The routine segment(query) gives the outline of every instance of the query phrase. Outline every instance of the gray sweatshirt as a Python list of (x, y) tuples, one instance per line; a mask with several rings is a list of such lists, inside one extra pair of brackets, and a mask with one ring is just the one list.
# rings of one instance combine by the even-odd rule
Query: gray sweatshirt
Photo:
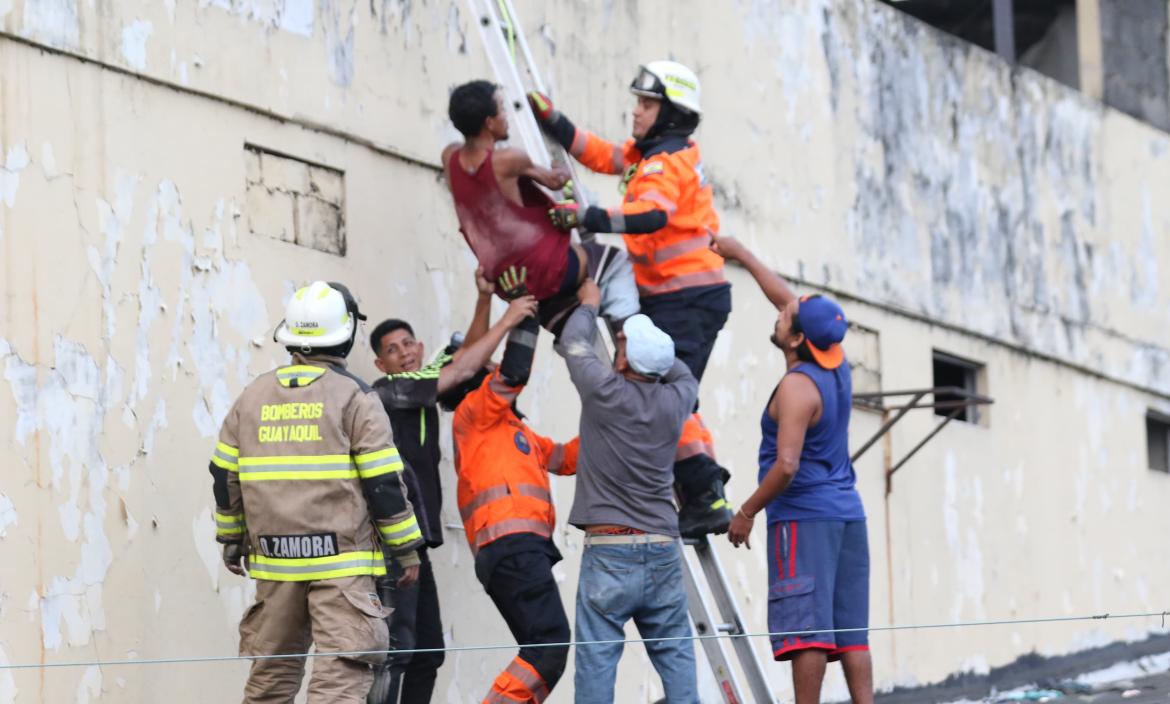
[(580, 444), (575, 497), (568, 521), (576, 526), (615, 524), (661, 535), (679, 536), (677, 514), (673, 501), (673, 463), (683, 424), (692, 411), (698, 394), (698, 384), (684, 363), (677, 361), (659, 383), (631, 381), (615, 371), (611, 363), (597, 354), (597, 310), (592, 306), (579, 306), (565, 325), (556, 349), (566, 361), (570, 376), (581, 397)]

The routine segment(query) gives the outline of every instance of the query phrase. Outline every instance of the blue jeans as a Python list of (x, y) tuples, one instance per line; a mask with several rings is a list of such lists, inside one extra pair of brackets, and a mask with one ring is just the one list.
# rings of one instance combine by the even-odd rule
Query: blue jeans
[[(624, 624), (632, 617), (642, 638), (691, 636), (680, 544), (675, 542), (639, 545), (585, 546), (578, 585), (575, 641), (624, 640)], [(625, 645), (619, 642), (605, 645), (577, 645), (575, 652), (575, 703), (580, 704), (609, 704), (613, 703), (617, 665)], [(672, 704), (698, 704), (694, 643), (689, 639), (645, 643), (646, 650), (663, 683), (666, 701)]]

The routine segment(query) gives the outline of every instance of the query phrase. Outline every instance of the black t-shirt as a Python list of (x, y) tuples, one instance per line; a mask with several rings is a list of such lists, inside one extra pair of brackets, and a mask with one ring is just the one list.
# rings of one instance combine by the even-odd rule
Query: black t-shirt
[(372, 385), (378, 394), (390, 419), (394, 436), (394, 442), (407, 466), (404, 478), (413, 507), (428, 547), (434, 548), (443, 544), (443, 532), (440, 516), (442, 501), (442, 489), (439, 476), (440, 451), (439, 446), (439, 419), (437, 405), (438, 382), (440, 369), (451, 357), (444, 355), (418, 371), (389, 375), (376, 380)]

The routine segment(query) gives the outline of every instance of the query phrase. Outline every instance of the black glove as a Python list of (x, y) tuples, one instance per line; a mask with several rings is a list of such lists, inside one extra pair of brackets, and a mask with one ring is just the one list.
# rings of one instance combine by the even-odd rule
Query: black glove
[(242, 544), (238, 543), (230, 543), (224, 545), (223, 552), (223, 557), (224, 563), (227, 569), (234, 574), (244, 576), (245, 572), (242, 562), (244, 557)]

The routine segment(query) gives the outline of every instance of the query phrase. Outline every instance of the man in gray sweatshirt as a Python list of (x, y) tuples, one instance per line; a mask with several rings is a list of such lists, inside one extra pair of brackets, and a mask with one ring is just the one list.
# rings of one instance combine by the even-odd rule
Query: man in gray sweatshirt
[[(585, 546), (578, 585), (575, 640), (620, 642), (576, 647), (575, 659), (576, 704), (613, 703), (616, 669), (622, 653), (624, 624), (632, 618), (643, 638), (675, 638), (691, 636), (676, 510), (672, 494), (674, 458), (684, 421), (693, 412), (699, 385), (684, 363), (675, 359), (673, 341), (642, 314), (628, 318), (616, 339), (617, 355), (612, 365), (598, 353), (596, 344), (599, 291), (593, 281), (586, 281), (577, 293), (581, 304), (568, 319), (557, 345), (581, 398), (580, 443), (576, 493), (568, 522), (586, 531)], [(673, 640), (646, 643), (647, 651), (663, 683), (666, 700), (675, 704), (698, 704), (693, 641)]]

